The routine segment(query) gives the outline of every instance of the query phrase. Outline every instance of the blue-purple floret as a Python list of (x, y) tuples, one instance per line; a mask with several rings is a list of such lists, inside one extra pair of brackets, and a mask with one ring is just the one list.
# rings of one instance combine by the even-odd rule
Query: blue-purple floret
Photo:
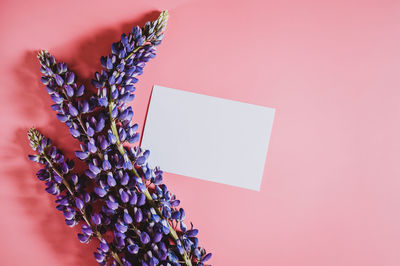
[(83, 224), (77, 239), (86, 244), (94, 237), (99, 238), (99, 246), (94, 254), (96, 261), (101, 265), (203, 265), (212, 255), (198, 245), (198, 230), (184, 223), (185, 211), (179, 207), (180, 202), (163, 182), (163, 172), (159, 167), (151, 168), (147, 162), (150, 152), (137, 147), (125, 146), (125, 142), (133, 144), (139, 141), (138, 125), (132, 122), (134, 111), (127, 104), (134, 99), (135, 85), (146, 63), (156, 55), (156, 47), (162, 41), (168, 14), (163, 11), (159, 18), (152, 22), (147, 22), (143, 28), (134, 27), (130, 33), (122, 35), (120, 41), (112, 45), (111, 54), (101, 58), (102, 71), (95, 73), (92, 84), (97, 90), (96, 94), (77, 83), (77, 75), (69, 69), (65, 63), (56, 62), (55, 58), (46, 51), (41, 51), (38, 55), (43, 75), (42, 80), (53, 102), (52, 109), (57, 112), (57, 118), (67, 126), (72, 136), (80, 141), (81, 150), (75, 152), (78, 158), (84, 161), (87, 167), (82, 176), (72, 172), (73, 162), (65, 158), (57, 148), (46, 138), (35, 130), (28, 134), (32, 148), (39, 154), (30, 156), (31, 160), (43, 164), (44, 168), (38, 172), (38, 177), (45, 182), (47, 192), (57, 196), (57, 209), (63, 212), (67, 225), (73, 226), (79, 223)]

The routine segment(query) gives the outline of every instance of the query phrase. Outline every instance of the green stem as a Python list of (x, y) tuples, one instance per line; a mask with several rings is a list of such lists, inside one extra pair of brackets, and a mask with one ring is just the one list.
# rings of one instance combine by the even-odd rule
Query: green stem
[[(52, 162), (48, 156), (44, 153), (41, 153), (41, 156), (43, 156), (50, 166), (53, 171), (59, 176), (62, 178), (62, 182), (67, 189), (70, 194), (74, 197), (75, 194), (73, 190), (69, 184), (64, 177), (64, 175), (59, 172), (54, 166)], [(96, 236), (100, 241), (104, 240), (101, 234), (96, 228), (89, 220), (85, 210), (83, 209), (81, 210), (79, 209), (85, 222), (90, 226), (96, 235)], [(123, 264), (119, 257), (117, 253), (111, 250), (111, 254), (115, 260), (116, 260), (119, 265), (123, 266)]]

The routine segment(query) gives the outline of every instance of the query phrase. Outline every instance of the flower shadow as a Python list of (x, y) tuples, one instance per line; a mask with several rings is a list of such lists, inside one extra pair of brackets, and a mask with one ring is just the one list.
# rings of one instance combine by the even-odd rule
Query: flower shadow
[[(40, 167), (28, 161), (27, 155), (32, 153), (26, 135), (30, 123), (51, 139), (64, 153), (67, 157), (75, 159), (74, 153), (79, 147), (79, 142), (71, 137), (66, 126), (57, 120), (55, 114), (50, 107), (52, 103), (44, 87), (40, 82), (40, 67), (36, 57), (36, 51), (26, 51), (13, 67), (13, 77), (15, 81), (15, 87), (12, 91), (11, 99), (22, 99), (14, 103), (18, 111), (18, 117), (27, 124), (14, 129), (9, 140), (3, 146), (0, 153), (0, 158), (6, 162), (7, 166), (3, 171), (4, 178), (9, 179), (10, 184), (14, 185), (13, 190), (18, 191), (11, 200), (20, 205), (34, 230), (33, 234), (40, 236), (59, 260), (59, 265), (98, 265), (92, 256), (95, 249), (97, 241), (92, 241), (88, 248), (79, 242), (75, 235), (80, 229), (76, 227), (72, 229), (65, 225), (63, 215), (55, 209), (54, 197), (44, 191), (45, 185), (35, 177), (35, 173)], [(157, 18), (159, 12), (155, 11), (146, 14), (134, 20), (120, 23), (113, 27), (100, 29), (91, 34), (86, 35), (61, 46), (49, 50), (58, 60), (66, 62), (78, 77), (78, 82), (83, 83), (86, 87), (90, 88), (90, 80), (94, 73), (100, 69), (99, 57), (108, 54), (112, 43), (118, 40), (121, 33), (130, 31), (133, 26), (138, 25), (142, 26), (145, 22)], [(76, 159), (78, 171), (82, 171), (85, 166)], [(58, 51), (65, 55), (57, 56)], [(31, 84), (27, 89), (26, 84)]]

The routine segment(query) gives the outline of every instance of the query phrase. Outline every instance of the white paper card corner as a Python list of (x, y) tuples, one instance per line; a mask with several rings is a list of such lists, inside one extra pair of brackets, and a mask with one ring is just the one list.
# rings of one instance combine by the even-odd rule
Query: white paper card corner
[(275, 109), (271, 108), (178, 90), (155, 85), (153, 89), (142, 139), (141, 147), (150, 150), (149, 165), (154, 166), (158, 165), (164, 171), (182, 175), (255, 190), (260, 189), (268, 146), (274, 117)]

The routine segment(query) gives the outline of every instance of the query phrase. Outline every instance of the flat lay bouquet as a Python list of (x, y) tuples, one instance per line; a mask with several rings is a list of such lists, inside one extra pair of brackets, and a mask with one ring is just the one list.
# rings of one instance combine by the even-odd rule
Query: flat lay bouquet
[(80, 142), (81, 150), (75, 152), (76, 156), (84, 162), (86, 169), (82, 172), (74, 172), (74, 161), (64, 156), (61, 150), (35, 128), (31, 128), (28, 133), (30, 144), (35, 153), (28, 156), (32, 161), (42, 164), (42, 168), (37, 173), (37, 177), (45, 183), (47, 192), (55, 196), (58, 210), (63, 213), (67, 226), (81, 226), (78, 238), (84, 244), (96, 239), (98, 246), (93, 258), (101, 265), (205, 265), (212, 256), (199, 246), (198, 231), (192, 224), (185, 224), (185, 210), (179, 207), (180, 202), (163, 182), (163, 172), (159, 167), (151, 168), (147, 162), (150, 152), (132, 144), (138, 143), (140, 136), (138, 132), (138, 125), (132, 122), (133, 110), (128, 104), (134, 99), (135, 84), (145, 65), (156, 53), (156, 46), (162, 42), (169, 12), (163, 11), (155, 21), (147, 22), (143, 28), (135, 26), (129, 34), (121, 34), (121, 40), (111, 45), (111, 54), (100, 58), (103, 69), (95, 73), (92, 81), (93, 89), (78, 83), (76, 74), (70, 70), (65, 63), (59, 62), (48, 52), (44, 50), (38, 53), (42, 75), (41, 80), (54, 103), (51, 107), (56, 113), (57, 118), (67, 126), (72, 136)]

